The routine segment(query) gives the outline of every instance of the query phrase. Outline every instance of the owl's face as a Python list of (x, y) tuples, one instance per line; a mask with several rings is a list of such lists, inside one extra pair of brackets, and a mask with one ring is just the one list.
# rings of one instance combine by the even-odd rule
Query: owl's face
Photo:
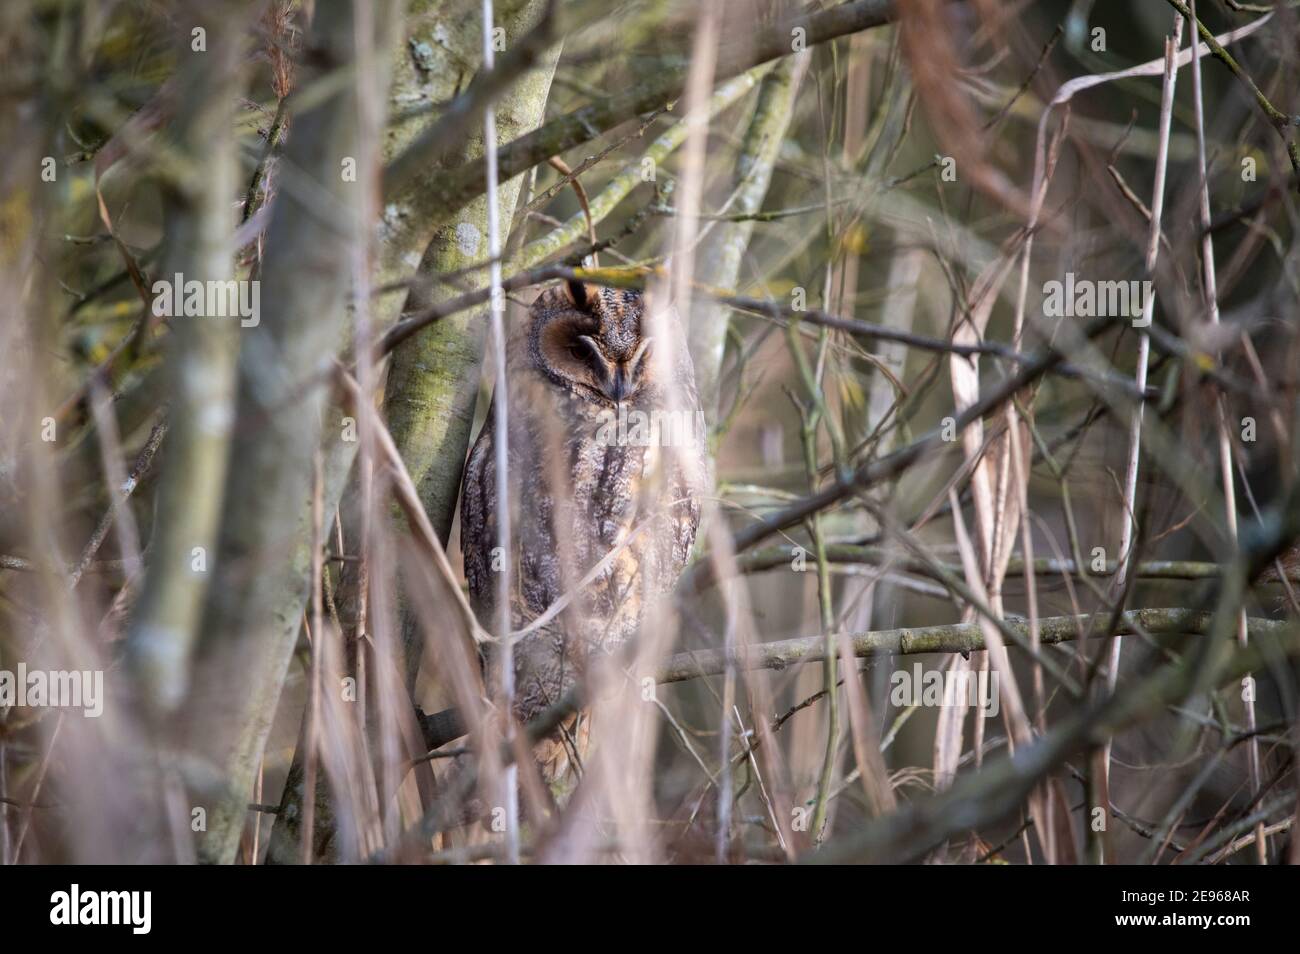
[(651, 338), (642, 336), (643, 297), (639, 291), (604, 288), (573, 281), (545, 290), (531, 308), (528, 338), (530, 362), (553, 382), (580, 399), (604, 405), (636, 402), (649, 383)]

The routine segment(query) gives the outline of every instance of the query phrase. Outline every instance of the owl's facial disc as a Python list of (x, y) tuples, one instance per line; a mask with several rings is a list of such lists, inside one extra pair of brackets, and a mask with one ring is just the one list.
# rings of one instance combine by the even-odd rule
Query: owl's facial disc
[(641, 338), (640, 298), (632, 292), (615, 293), (574, 282), (548, 297), (533, 331), (533, 352), (539, 368), (552, 380), (577, 397), (603, 404), (619, 405), (635, 400), (650, 380), (650, 340)]
[(579, 380), (585, 377), (587, 386), (601, 398), (615, 404), (620, 404), (635, 397), (641, 386), (645, 364), (644, 358), (648, 341), (643, 342), (630, 357), (611, 354), (598, 337), (587, 334), (577, 334), (569, 346), (570, 357), (578, 363), (580, 371)]
[(594, 321), (586, 316), (562, 316), (546, 323), (541, 330), (539, 343), (543, 368), (549, 377), (575, 394), (588, 400), (603, 400), (607, 373), (605, 360), (601, 352), (598, 339), (599, 330)]

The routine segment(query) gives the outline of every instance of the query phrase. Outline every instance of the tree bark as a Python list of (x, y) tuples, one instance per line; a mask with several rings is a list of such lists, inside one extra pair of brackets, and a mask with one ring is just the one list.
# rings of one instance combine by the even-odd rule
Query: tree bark
[[(444, 546), (449, 536), (477, 398), (486, 327), (483, 307), (446, 317), (395, 348), (386, 374), (384, 419), (420, 492), (421, 500)], [(387, 295), (374, 302), (374, 327), (379, 333), (404, 314), (445, 297), (445, 291), (419, 293), (421, 282), (484, 260), (487, 203), (481, 198), (462, 210), (455, 225), (438, 226), (440, 208), (428, 185), (439, 169), (435, 166), (411, 178), (402, 192), (390, 197), (382, 212), (380, 258), (376, 286), (413, 280), (410, 294)], [(412, 11), (413, 34), (401, 37), (395, 48), (392, 102), (406, 106), (450, 101), (464, 81), (464, 70), (481, 62), (478, 21), (453, 18), (449, 0), (435, 0)], [(499, 139), (516, 138), (542, 121), (558, 50), (544, 51), (536, 68), (522, 77), (496, 104)], [(267, 856), (277, 862), (297, 861), (305, 790), (305, 754), (301, 740), (290, 768)], [(339, 499), (358, 446), (336, 438), (342, 429), (326, 430), (327, 514)], [(498, 5), (498, 24), (505, 28), (507, 44), (520, 40), (536, 27), (547, 7), (545, 0), (519, 0)], [(314, 856), (335, 861), (340, 854), (327, 787), (322, 779), (315, 794)], [(398, 155), (438, 120), (436, 114), (425, 113), (420, 121), (394, 122), (383, 145), (385, 158)], [(420, 637), (412, 614), (404, 611), (402, 622), (408, 683), (413, 684), (420, 657)], [(344, 505), (345, 541), (355, 541), (357, 486), (355, 479), (347, 488)], [(409, 46), (421, 44), (424, 26), (432, 21), (440, 41), (426, 44), (433, 59), (413, 57)], [(500, 187), (501, 208), (514, 209), (522, 179), (519, 175)], [(450, 155), (456, 164), (482, 155), (481, 135)], [(348, 566), (343, 581), (345, 625), (358, 580)], [(471, 272), (451, 293), (484, 286), (485, 272)]]
[[(776, 158), (792, 118), (795, 98), (810, 56), (806, 51), (778, 61), (760, 85), (757, 101), (736, 161), (732, 185), (736, 197), (729, 207), (729, 214), (752, 215), (760, 211), (766, 197)], [(695, 361), (696, 378), (702, 405), (710, 423), (717, 417), (719, 380), (730, 317), (729, 308), (713, 302), (697, 307), (689, 332), (689, 346)], [(699, 280), (710, 287), (735, 289), (739, 280), (742, 259), (749, 245), (756, 222), (749, 220), (715, 223), (713, 237), (702, 249)]]
[[(301, 189), (283, 181), (267, 239), (262, 275), (262, 318), (258, 327), (246, 330), (239, 362), (239, 401), (231, 470), (226, 485), (220, 548), (201, 635), (195, 711), (220, 715), (197, 720), (209, 734), (193, 745), (219, 768), (225, 790), (206, 793), (208, 829), (200, 839), (200, 860), (227, 864), (234, 859), (247, 812), (246, 805), (272, 723), (299, 627), (308, 582), (312, 459), (318, 445), (328, 394), (315, 380), (337, 350), (346, 326), (347, 278), (353, 246), (368, 237), (358, 214), (366, 184), (343, 176), (344, 161), (361, 157), (358, 90), (351, 83), (295, 116), (284, 164)], [(301, 81), (302, 87), (349, 67), (357, 57), (353, 4), (345, 0), (329, 0), (317, 6)], [(382, 39), (397, 21), (396, 3), (375, 4), (376, 35)]]
[[(170, 711), (183, 701), (209, 577), (206, 563), (215, 556), (235, 400), (235, 371), (241, 322), (236, 317), (174, 316), (165, 364), (169, 426), (146, 577), (126, 638), (127, 663), (141, 705), (158, 716)], [(175, 140), (191, 174), (167, 192), (167, 248), (160, 274), (166, 281), (227, 281), (233, 279), (235, 211), (229, 198), (237, 192), (236, 144), (230, 134), (241, 78), (238, 59), (243, 20), (238, 3), (219, 3), (195, 9), (196, 21), (206, 29), (209, 42), (206, 52), (192, 52), (188, 32), (179, 45), (183, 64), (176, 95), (187, 107), (176, 115)]]

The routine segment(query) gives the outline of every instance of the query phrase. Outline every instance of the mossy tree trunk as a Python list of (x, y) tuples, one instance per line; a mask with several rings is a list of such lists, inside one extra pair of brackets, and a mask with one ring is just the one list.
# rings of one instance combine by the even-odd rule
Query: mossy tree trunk
[[(739, 220), (716, 223), (713, 239), (703, 245), (699, 279), (705, 284), (717, 288), (735, 288), (740, 277), (741, 265), (756, 223), (751, 217), (761, 210), (770, 185), (774, 164), (790, 123), (796, 94), (811, 55), (806, 52), (780, 59), (761, 81), (756, 104), (735, 163), (732, 185), (734, 196), (729, 212)], [(729, 309), (714, 302), (697, 306), (689, 333), (690, 350), (695, 360), (697, 386), (706, 415), (712, 423), (718, 413), (719, 381), (730, 317)]]
[[(200, 639), (196, 694), (190, 706), (205, 734), (192, 744), (220, 773), (222, 788), (204, 794), (208, 828), (199, 841), (201, 861), (229, 863), (236, 854), (251, 792), (297, 636), (309, 579), (310, 502), (314, 462), (329, 394), (316, 380), (340, 345), (346, 326), (349, 264), (355, 248), (367, 238), (360, 214), (366, 184), (343, 175), (348, 159), (362, 167), (359, 84), (345, 83), (295, 116), (283, 164), (302, 188), (282, 188), (267, 236), (262, 272), (260, 325), (244, 330), (238, 369), (239, 396), (229, 478), (226, 483), (221, 538)], [(346, 71), (356, 60), (355, 8), (349, 0), (328, 0), (317, 5), (300, 87)], [(386, 49), (388, 32), (399, 21), (395, 2), (382, 2), (372, 8), (376, 37)]]
[[(209, 577), (201, 568), (215, 552), (234, 411), (236, 358), (241, 330), (239, 320), (210, 316), (179, 316), (172, 325), (166, 363), (169, 427), (147, 573), (127, 636), (127, 661), (140, 702), (157, 717), (169, 712), (183, 701)], [(197, 9), (197, 20), (208, 32), (207, 50), (193, 51), (188, 32), (181, 39), (179, 94), (188, 105), (175, 122), (176, 147), (186, 162), (187, 176), (167, 188), (168, 246), (160, 273), (167, 280), (229, 281), (233, 279), (235, 211), (229, 199), (238, 191), (236, 145), (229, 133), (240, 88), (239, 39), (245, 24), (238, 3), (224, 2)]]
[[(446, 317), (394, 349), (387, 372), (383, 417), (411, 474), (434, 527), (445, 544), (449, 535), (477, 398), (486, 327), (485, 308)], [(452, 223), (428, 186), (442, 166), (435, 164), (409, 181), (398, 195), (390, 196), (382, 211), (377, 285), (411, 281), (412, 292), (377, 298), (372, 313), (378, 331), (404, 314), (452, 293), (484, 286), (486, 271), (468, 273), (457, 286), (438, 286), (439, 276), (483, 261), (486, 250), (486, 201), (482, 196), (458, 212)], [(438, 111), (423, 108), (452, 100), (479, 67), (481, 52), (480, 24), (455, 0), (439, 0), (415, 7), (395, 48), (390, 109), (395, 117), (410, 110), (416, 118), (391, 123), (384, 142), (384, 159), (391, 160), (439, 119)], [(496, 104), (499, 141), (509, 141), (536, 127), (542, 120), (558, 49), (540, 56), (538, 66), (515, 83)], [(289, 771), (271, 841), (269, 858), (280, 863), (299, 860), (305, 790), (305, 749), (301, 739)], [(358, 446), (340, 439), (341, 426), (326, 434), (327, 513), (342, 496), (346, 540), (354, 540), (359, 487), (355, 478), (342, 492)], [(547, 6), (544, 0), (517, 0), (497, 5), (498, 26), (504, 28), (507, 48), (537, 27)], [(315, 795), (314, 857), (336, 860), (346, 849), (338, 844), (327, 787), (322, 780)], [(413, 682), (421, 648), (413, 618), (402, 619), (409, 682)], [(461, 148), (447, 152), (447, 163), (454, 165), (482, 156), (482, 137), (476, 134)], [(514, 209), (524, 177), (518, 176), (501, 185), (499, 200), (502, 209)], [(354, 590), (358, 581), (349, 572), (343, 582), (345, 590)]]

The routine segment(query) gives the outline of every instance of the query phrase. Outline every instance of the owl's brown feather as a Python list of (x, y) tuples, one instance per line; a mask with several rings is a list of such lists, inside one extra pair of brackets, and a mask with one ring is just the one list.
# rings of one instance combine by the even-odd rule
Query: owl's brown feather
[[(640, 527), (628, 545), (585, 586), (565, 611), (515, 644), (516, 717), (525, 722), (559, 699), (579, 678), (592, 651), (613, 649), (634, 637), (650, 602), (672, 589), (689, 558), (699, 520), (699, 499), (709, 480), (702, 421), (690, 362), (676, 315), (668, 315), (658, 332), (673, 339), (650, 345), (643, 334), (643, 298), (638, 291), (559, 286), (544, 291), (508, 343), (509, 460), (512, 501), (512, 624), (517, 630), (540, 616)], [(485, 625), (493, 624), (497, 582), (492, 550), (497, 546), (495, 440), (492, 412), (467, 461), (462, 498), (462, 547), (472, 603)], [(617, 398), (622, 398), (626, 415), (673, 411), (693, 422), (680, 446), (609, 438), (627, 437), (609, 429), (618, 412)], [(538, 752), (541, 762), (565, 762), (559, 751)], [(675, 361), (655, 360), (655, 347), (677, 356)]]

